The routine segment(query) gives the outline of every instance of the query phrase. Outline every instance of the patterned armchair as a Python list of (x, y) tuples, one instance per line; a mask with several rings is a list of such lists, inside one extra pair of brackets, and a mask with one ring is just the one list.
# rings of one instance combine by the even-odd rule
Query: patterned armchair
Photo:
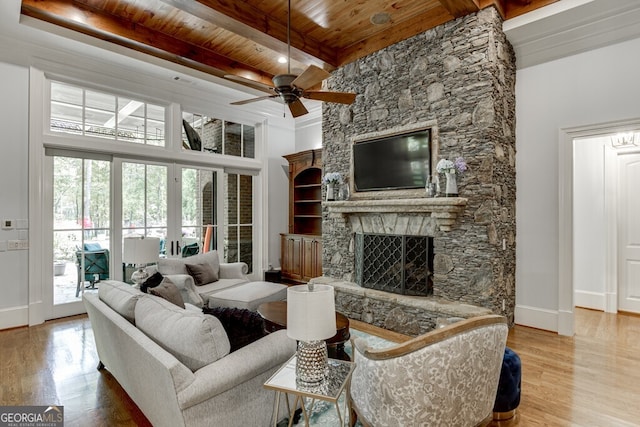
[(494, 315), (487, 315), (464, 320), (430, 332), (393, 347), (384, 349), (367, 349), (365, 341), (359, 339), (353, 340), (355, 369), (352, 377), (349, 396), (352, 407), (350, 425), (354, 426), (356, 418), (365, 426), (436, 426), (469, 427), (486, 424), (491, 421), (508, 331), (505, 317)]

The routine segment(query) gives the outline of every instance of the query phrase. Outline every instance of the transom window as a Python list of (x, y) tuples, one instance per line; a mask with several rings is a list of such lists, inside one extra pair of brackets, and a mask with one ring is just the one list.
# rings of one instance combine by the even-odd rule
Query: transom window
[(182, 125), (182, 145), (183, 149), (250, 158), (255, 158), (255, 127), (248, 125), (240, 124), (196, 113), (182, 112), (183, 121)]
[(51, 81), (51, 100), (50, 131), (61, 132), (155, 146), (165, 146), (165, 107), (144, 102), (133, 98), (114, 95), (67, 84)]

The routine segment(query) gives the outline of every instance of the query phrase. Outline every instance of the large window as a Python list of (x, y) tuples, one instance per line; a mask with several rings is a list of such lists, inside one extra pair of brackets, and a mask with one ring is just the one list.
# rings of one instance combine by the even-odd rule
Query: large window
[[(46, 242), (53, 262), (52, 311), (66, 315), (82, 311), (82, 292), (98, 289), (103, 279), (128, 280), (134, 268), (123, 256), (123, 239), (132, 236), (159, 237), (159, 257), (183, 257), (214, 249), (218, 250), (223, 262), (246, 262), (250, 273), (261, 267), (254, 264), (254, 217), (256, 184), (252, 175), (243, 172), (243, 163), (254, 172), (256, 152), (256, 127), (200, 114), (182, 113), (180, 104), (167, 102), (165, 106), (148, 103), (138, 96), (109, 93), (103, 90), (55, 81), (48, 81), (50, 97), (44, 101), (50, 115), (44, 118), (43, 140), (48, 152), (43, 163), (47, 191), (45, 223), (51, 218), (52, 228), (47, 230)], [(182, 128), (182, 136), (166, 132), (177, 127)], [(179, 123), (165, 123), (165, 118), (180, 117)], [(192, 151), (198, 151), (203, 154), (194, 159)], [(156, 146), (144, 150), (138, 144)], [(225, 170), (231, 161), (233, 170)]]
[(252, 126), (240, 124), (211, 117), (205, 115), (186, 112), (182, 113), (182, 145), (183, 149), (250, 158), (255, 158), (255, 128)]
[(234, 262), (241, 261), (247, 263), (250, 272), (253, 272), (253, 242), (252, 238), (253, 234), (253, 177), (248, 175), (232, 174), (226, 174), (226, 181), (225, 232), (224, 238), (225, 242), (224, 252), (227, 262)]
[(123, 97), (53, 81), (51, 85), (51, 98), (50, 105), (51, 109), (50, 126), (50, 131), (68, 133), (157, 146), (165, 146), (165, 107), (151, 104), (128, 97)]

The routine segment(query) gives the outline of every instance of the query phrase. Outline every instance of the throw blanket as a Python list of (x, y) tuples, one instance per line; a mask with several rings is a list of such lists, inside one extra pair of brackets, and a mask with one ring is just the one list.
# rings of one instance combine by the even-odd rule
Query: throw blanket
[(265, 336), (264, 325), (262, 317), (257, 313), (246, 309), (222, 307), (204, 307), (202, 313), (212, 315), (219, 319), (227, 334), (231, 346), (230, 351), (232, 352), (249, 344)]

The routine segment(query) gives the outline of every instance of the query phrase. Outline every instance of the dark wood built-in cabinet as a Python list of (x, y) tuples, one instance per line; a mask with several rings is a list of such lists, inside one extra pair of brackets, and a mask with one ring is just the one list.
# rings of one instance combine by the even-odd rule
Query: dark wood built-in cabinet
[(312, 278), (322, 275), (322, 149), (315, 149), (284, 156), (289, 161), (289, 233), (281, 233), (281, 246), (282, 278), (287, 281), (300, 282), (307, 282)]

